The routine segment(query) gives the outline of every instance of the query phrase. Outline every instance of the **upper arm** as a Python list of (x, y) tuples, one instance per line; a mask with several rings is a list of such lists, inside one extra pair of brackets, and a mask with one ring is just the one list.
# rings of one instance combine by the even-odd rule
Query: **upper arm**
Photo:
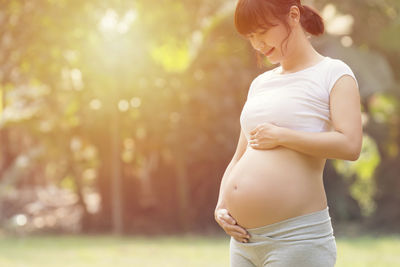
[(233, 160), (237, 161), (241, 158), (245, 151), (247, 147), (248, 143), (244, 133), (242, 129), (241, 128), (240, 135), (237, 146), (235, 153), (233, 157)]
[(354, 78), (349, 75), (343, 75), (337, 80), (332, 89), (330, 95), (330, 111), (332, 124), (335, 130), (345, 135), (348, 138), (353, 160), (357, 160), (361, 151), (363, 131), (362, 128), (360, 96), (358, 86)]

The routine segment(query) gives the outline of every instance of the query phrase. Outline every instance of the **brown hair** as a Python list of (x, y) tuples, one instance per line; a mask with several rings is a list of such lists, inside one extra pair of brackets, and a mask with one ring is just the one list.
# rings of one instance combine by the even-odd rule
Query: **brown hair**
[[(286, 20), (288, 14), (291, 6), (296, 6), (300, 9), (301, 17), (300, 22), (305, 31), (316, 36), (324, 33), (324, 23), (322, 18), (318, 11), (311, 7), (306, 5), (302, 5), (299, 0), (239, 0), (236, 5), (235, 15), (234, 17), (236, 30), (242, 35), (245, 36), (251, 32), (255, 32), (257, 28), (262, 28), (266, 29), (270, 26), (277, 26), (270, 22), (269, 18), (275, 18), (281, 21), (285, 26), (289, 32), (284, 41), (287, 40), (291, 32), (290, 27)], [(256, 52), (258, 67), (262, 67), (262, 62), (263, 58)]]

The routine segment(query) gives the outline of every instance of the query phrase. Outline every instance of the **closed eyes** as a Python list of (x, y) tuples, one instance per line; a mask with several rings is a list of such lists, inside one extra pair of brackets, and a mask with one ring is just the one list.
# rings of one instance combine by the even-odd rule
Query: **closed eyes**
[[(263, 30), (265, 31), (260, 31), (259, 34), (261, 35), (265, 34), (268, 30)], [(252, 36), (253, 38), (253, 34), (248, 34), (247, 37), (251, 38)]]

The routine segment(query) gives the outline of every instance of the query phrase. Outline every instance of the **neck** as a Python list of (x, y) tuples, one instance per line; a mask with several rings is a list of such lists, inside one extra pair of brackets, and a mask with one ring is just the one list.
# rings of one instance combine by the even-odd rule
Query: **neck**
[(282, 73), (288, 73), (295, 72), (313, 65), (320, 61), (324, 57), (318, 53), (313, 47), (302, 32), (303, 36), (296, 34), (293, 35), (294, 39), (292, 43), (294, 45), (293, 49), (290, 49), (290, 45), (288, 45), (288, 51), (292, 51), (286, 55), (285, 59), (282, 60), (280, 64), (282, 67)]

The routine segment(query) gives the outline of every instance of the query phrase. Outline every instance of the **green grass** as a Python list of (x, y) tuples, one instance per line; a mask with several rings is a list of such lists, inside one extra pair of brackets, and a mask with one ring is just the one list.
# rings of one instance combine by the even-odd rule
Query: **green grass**
[[(229, 236), (223, 236), (211, 237), (187, 235), (185, 236), (167, 236), (150, 238), (142, 236), (132, 237), (94, 236), (35, 236), (22, 238), (12, 237), (0, 237), (0, 267), (10, 267), (76, 267), (91, 266), (102, 267), (153, 266), (196, 267), (229, 266)], [(338, 249), (338, 258), (336, 267), (383, 267), (400, 266), (400, 236), (375, 238), (371, 236), (364, 236), (355, 238), (340, 238), (336, 237)]]

